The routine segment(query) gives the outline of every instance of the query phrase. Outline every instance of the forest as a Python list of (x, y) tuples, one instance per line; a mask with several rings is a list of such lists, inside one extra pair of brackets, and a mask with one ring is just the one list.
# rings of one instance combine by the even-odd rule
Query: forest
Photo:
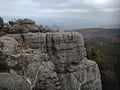
[(91, 60), (94, 60), (99, 66), (101, 74), (102, 80), (102, 84), (103, 90), (120, 90), (120, 76), (119, 78), (120, 74), (120, 29), (108, 29), (95, 28), (91, 29), (82, 29), (74, 30), (80, 32), (82, 34), (83, 34), (85, 40), (85, 44), (87, 53), (87, 58)]

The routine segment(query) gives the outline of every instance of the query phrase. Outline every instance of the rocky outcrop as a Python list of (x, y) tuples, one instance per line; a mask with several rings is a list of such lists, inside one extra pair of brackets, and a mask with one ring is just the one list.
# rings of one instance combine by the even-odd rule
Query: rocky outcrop
[[(84, 42), (83, 38), (81, 34), (76, 32), (49, 32), (52, 30), (45, 31), (46, 33), (39, 33), (42, 31), (43, 32), (44, 28), (42, 26), (38, 27), (33, 20), (27, 19), (17, 19), (19, 20), (11, 21), (9, 22), (11, 31), (19, 34), (10, 34), (6, 35), (2, 33), (0, 36), (0, 90), (102, 90), (101, 82), (101, 78), (98, 66), (94, 61), (88, 60), (87, 61), (86, 54), (86, 50), (84, 46)], [(3, 28), (3, 21), (1, 17), (0, 20), (0, 29)], [(36, 33), (27, 33), (30, 31), (35, 32), (40, 29), (40, 32)]]
[(17, 24), (21, 25), (26, 24), (35, 24), (35, 21), (34, 21), (30, 19), (19, 19), (14, 23)]
[[(36, 89), (49, 90), (56, 90), (60, 89), (58, 78), (56, 72), (54, 71), (55, 69), (54, 65), (48, 58), (47, 54), (45, 53), (41, 53), (41, 51), (40, 50), (28, 49), (21, 48), (19, 49), (17, 41), (15, 41), (15, 39), (11, 37), (4, 36), (0, 38), (0, 46), (2, 49), (2, 53), (4, 54), (0, 54), (0, 64), (1, 65), (2, 62), (4, 62), (6, 66), (4, 66), (4, 72), (7, 72), (7, 74), (13, 74), (13, 76), (10, 76), (10, 78), (13, 78), (15, 74), (16, 75), (22, 76), (20, 81), (24, 80), (29, 86), (29, 89), (23, 89), (21, 86), (21, 89), (15, 89), (18, 90), (29, 90), (30, 88), (33, 89), (38, 90)], [(0, 70), (0, 76), (3, 75), (3, 66), (0, 66)], [(9, 55), (9, 57), (8, 58), (5, 56), (3, 55)], [(4, 86), (5, 82), (2, 86), (5, 88)], [(6, 58), (7, 58), (7, 62), (6, 63)], [(15, 49), (15, 45), (16, 47), (17, 49)], [(10, 88), (12, 87), (14, 86), (10, 86)], [(13, 84), (15, 83), (14, 81)], [(21, 84), (22, 86), (22, 81)], [(14, 89), (9, 89), (12, 90)], [(17, 50), (17, 52), (15, 51)], [(8, 88), (7, 86), (6, 88)], [(9, 52), (11, 53), (8, 53)], [(16, 83), (17, 85), (17, 82)]]
[(19, 33), (21, 33), (34, 32), (32, 33), (40, 32), (44, 33), (49, 32), (57, 32), (57, 31), (52, 29), (48, 27), (44, 27), (41, 25), (37, 25), (36, 22), (30, 19), (17, 19), (19, 20), (15, 20), (9, 21), (10, 26), (5, 25), (7, 26), (3, 25), (6, 27), (4, 27), (4, 31), (8, 33), (17, 33), (15, 34)]
[(34, 23), (36, 22), (30, 19), (19, 19), (17, 20), (9, 21), (9, 23), (11, 26), (11, 33), (26, 33), (30, 31), (39, 31), (39, 27)]
[[(86, 49), (85, 51), (83, 36), (82, 38), (81, 34), (73, 32), (59, 32), (57, 33), (32, 33), (24, 34), (25, 37), (29, 48), (30, 48), (36, 51), (36, 50), (41, 51), (41, 53), (45, 53), (48, 57), (48, 61), (54, 65), (46, 63), (49, 63), (45, 61), (47, 66), (44, 66), (49, 70), (45, 71), (40, 71), (40, 76), (38, 77), (41, 77), (40, 79), (37, 79), (41, 81), (41, 82), (37, 83), (36, 84), (37, 89), (41, 89), (39, 86), (41, 85), (42, 81), (41, 79), (43, 79), (41, 76), (45, 76), (50, 77), (48, 78), (44, 77), (45, 81), (43, 80), (44, 84), (43, 83), (41, 87), (45, 87), (44, 88), (43, 90), (59, 90), (57, 89), (64, 90), (100, 90), (102, 89), (101, 84), (101, 79), (99, 70), (97, 64), (94, 62), (86, 59)], [(7, 36), (14, 37), (18, 42), (20, 39), (19, 34), (12, 34)], [(29, 73), (30, 73), (31, 70), (36, 71), (35, 68), (36, 67), (38, 63), (33, 65), (33, 63), (31, 67), (31, 63), (30, 65), (30, 70), (26, 72)], [(50, 69), (53, 65), (55, 66), (53, 71), (53, 68), (51, 72), (55, 74), (50, 74), (51, 70)], [(36, 57), (36, 53), (35, 55), (34, 53), (32, 57)], [(53, 77), (54, 77), (54, 79), (50, 79)], [(53, 83), (51, 82), (57, 82), (55, 83), (51, 84)], [(28, 77), (32, 77), (33, 76), (28, 76)], [(29, 63), (31, 59), (32, 60), (31, 58), (29, 61)], [(42, 66), (41, 64), (38, 65)], [(33, 74), (31, 73), (32, 74), (27, 74), (29, 75)], [(39, 53), (38, 57), (39, 55), (41, 56)], [(46, 74), (43, 73), (46, 72)], [(48, 87), (51, 86), (53, 87)], [(36, 75), (32, 75), (34, 76)], [(45, 82), (46, 80), (46, 84)], [(46, 85), (47, 83), (47, 87)], [(51, 67), (48, 67), (49, 66)], [(38, 70), (38, 67), (37, 68)]]
[(6, 36), (2, 36), (1, 38), (0, 36), (0, 43), (3, 43), (2, 52), (6, 54), (7, 55), (12, 55), (17, 49), (18, 43), (14, 38)]
[[(58, 32), (58, 30), (56, 29), (49, 28), (49, 26), (44, 26), (36, 24), (36, 22), (30, 19), (16, 19), (12, 20), (7, 23), (5, 23), (4, 24), (3, 19), (4, 18), (0, 17), (0, 29), (2, 32), (3, 30), (2, 35), (4, 31), (6, 33), (7, 33), (11, 34), (9, 33), (16, 34), (25, 33), (32, 32), (33, 33), (40, 32), (44, 33), (49, 32)], [(0, 35), (1, 36), (1, 32)]]

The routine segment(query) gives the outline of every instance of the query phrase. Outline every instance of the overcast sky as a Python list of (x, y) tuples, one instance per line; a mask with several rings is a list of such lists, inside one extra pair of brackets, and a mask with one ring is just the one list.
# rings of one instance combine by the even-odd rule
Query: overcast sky
[(0, 16), (2, 16), (5, 20), (6, 21), (15, 18), (31, 18), (35, 19), (38, 23), (42, 24), (57, 25), (66, 28), (78, 28), (91, 27), (95, 27), (116, 26), (120, 25), (120, 0), (0, 0)]

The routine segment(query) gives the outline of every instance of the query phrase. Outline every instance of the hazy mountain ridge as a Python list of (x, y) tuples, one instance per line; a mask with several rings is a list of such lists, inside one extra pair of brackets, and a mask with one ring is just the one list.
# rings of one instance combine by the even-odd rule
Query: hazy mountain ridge
[(80, 34), (84, 34), (83, 35), (86, 40), (90, 40), (98, 38), (105, 38), (109, 40), (112, 40), (114, 42), (120, 42), (120, 29), (111, 29), (97, 28), (88, 28), (84, 29), (79, 29), (73, 30), (71, 31), (76, 31), (82, 33)]

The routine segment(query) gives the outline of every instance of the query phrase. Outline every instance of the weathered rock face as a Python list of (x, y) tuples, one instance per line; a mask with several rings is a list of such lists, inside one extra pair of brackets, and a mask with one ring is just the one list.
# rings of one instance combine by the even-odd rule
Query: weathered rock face
[(12, 75), (8, 73), (0, 73), (0, 90), (30, 90), (30, 86), (28, 82), (22, 77), (18, 75)]
[(16, 71), (16, 73), (22, 76), (24, 76), (28, 78), (30, 84), (32, 89), (39, 90), (58, 90), (60, 88), (58, 78), (56, 73), (55, 70), (54, 72), (55, 68), (54, 64), (50, 61), (49, 61), (47, 56), (44, 52), (43, 54), (40, 52), (36, 50), (33, 50), (29, 49), (27, 50), (23, 50), (22, 53), (23, 54), (13, 55), (9, 61), (9, 62), (8, 66), (12, 68), (12, 69)]
[(101, 90), (101, 84), (99, 71), (98, 67), (96, 63), (88, 60), (84, 60), (77, 66), (73, 65), (75, 66), (70, 65), (72, 66), (70, 67), (76, 69), (76, 71), (71, 73), (62, 74), (58, 74), (60, 82), (60, 84), (62, 87), (62, 89), (60, 90)]
[(18, 43), (14, 38), (6, 36), (2, 36), (1, 38), (0, 36), (0, 43), (4, 46), (1, 46), (3, 53), (10, 55), (12, 55), (17, 49)]
[[(10, 90), (32, 90), (32, 89), (37, 90), (59, 90), (60, 88), (59, 81), (57, 75), (57, 73), (55, 71), (55, 67), (53, 63), (49, 60), (47, 54), (43, 53), (42, 54), (39, 50), (27, 49), (21, 49), (20, 52), (16, 53), (12, 52), (14, 53), (9, 54), (9, 59), (8, 57), (7, 62), (7, 66), (5, 66), (10, 68), (4, 68), (4, 72), (5, 70), (7, 74), (7, 75), (5, 74), (6, 77), (9, 77), (3, 79), (3, 81), (6, 80), (4, 84), (2, 81), (1, 81), (0, 82), (0, 90), (5, 90), (3, 89)], [(3, 45), (6, 44), (1, 41), (0, 47), (3, 47), (3, 53), (6, 54), (8, 54), (9, 53), (4, 53), (4, 48), (7, 47)], [(2, 80), (3, 74), (4, 74), (2, 69), (2, 72), (1, 70), (3, 67), (0, 66), (0, 75), (0, 79)], [(1, 66), (1, 62), (5, 61), (4, 60), (3, 57), (5, 58), (2, 53), (1, 55), (0, 58), (0, 64)], [(6, 86), (8, 80), (5, 79), (10, 79), (11, 81), (11, 82), (8, 87), (5, 87), (5, 84)], [(25, 89), (26, 87), (28, 88), (28, 86), (25, 86), (26, 84), (29, 85), (29, 89)], [(15, 45), (12, 41), (10, 45)], [(15, 80), (19, 80), (17, 81), (13, 81), (13, 80), (15, 76)], [(20, 76), (20, 78), (16, 78), (16, 76)], [(21, 87), (18, 87), (17, 85), (21, 85)], [(10, 50), (12, 51), (12, 46)], [(16, 87), (16, 89), (15, 89), (15, 85)], [(10, 72), (10, 76), (9, 74)], [(4, 40), (5, 42), (5, 39)]]
[(76, 33), (56, 33), (52, 34), (48, 33), (46, 37), (47, 39), (47, 50), (48, 54), (55, 65), (56, 67), (56, 72), (61, 74), (62, 73), (72, 72), (72, 70), (68, 70), (68, 69), (71, 64), (79, 64), (79, 62), (83, 60), (85, 58), (86, 54), (84, 46), (84, 42), (82, 36), (80, 34)]
[[(24, 34), (26, 40), (29, 48), (30, 48), (36, 51), (41, 51), (41, 53), (45, 53), (49, 58), (47, 58), (48, 60), (49, 61), (41, 60), (40, 61), (42, 54), (32, 54), (27, 55), (27, 61), (29, 56), (29, 62), (32, 62), (27, 66), (26, 73), (27, 77), (35, 78), (35, 74), (39, 68), (39, 64), (41, 67), (36, 84), (36, 90), (42, 89), (43, 90), (102, 90), (101, 83), (101, 79), (99, 70), (97, 64), (94, 62), (86, 59), (86, 51), (84, 47), (84, 41), (82, 36), (81, 35), (81, 34), (73, 32), (61, 32), (57, 33), (32, 33)], [(12, 35), (7, 35), (13, 37), (18, 41), (20, 40), (20, 38), (18, 34), (10, 34)], [(36, 62), (36, 58), (38, 61), (40, 62)], [(32, 83), (32, 79), (31, 80)]]

